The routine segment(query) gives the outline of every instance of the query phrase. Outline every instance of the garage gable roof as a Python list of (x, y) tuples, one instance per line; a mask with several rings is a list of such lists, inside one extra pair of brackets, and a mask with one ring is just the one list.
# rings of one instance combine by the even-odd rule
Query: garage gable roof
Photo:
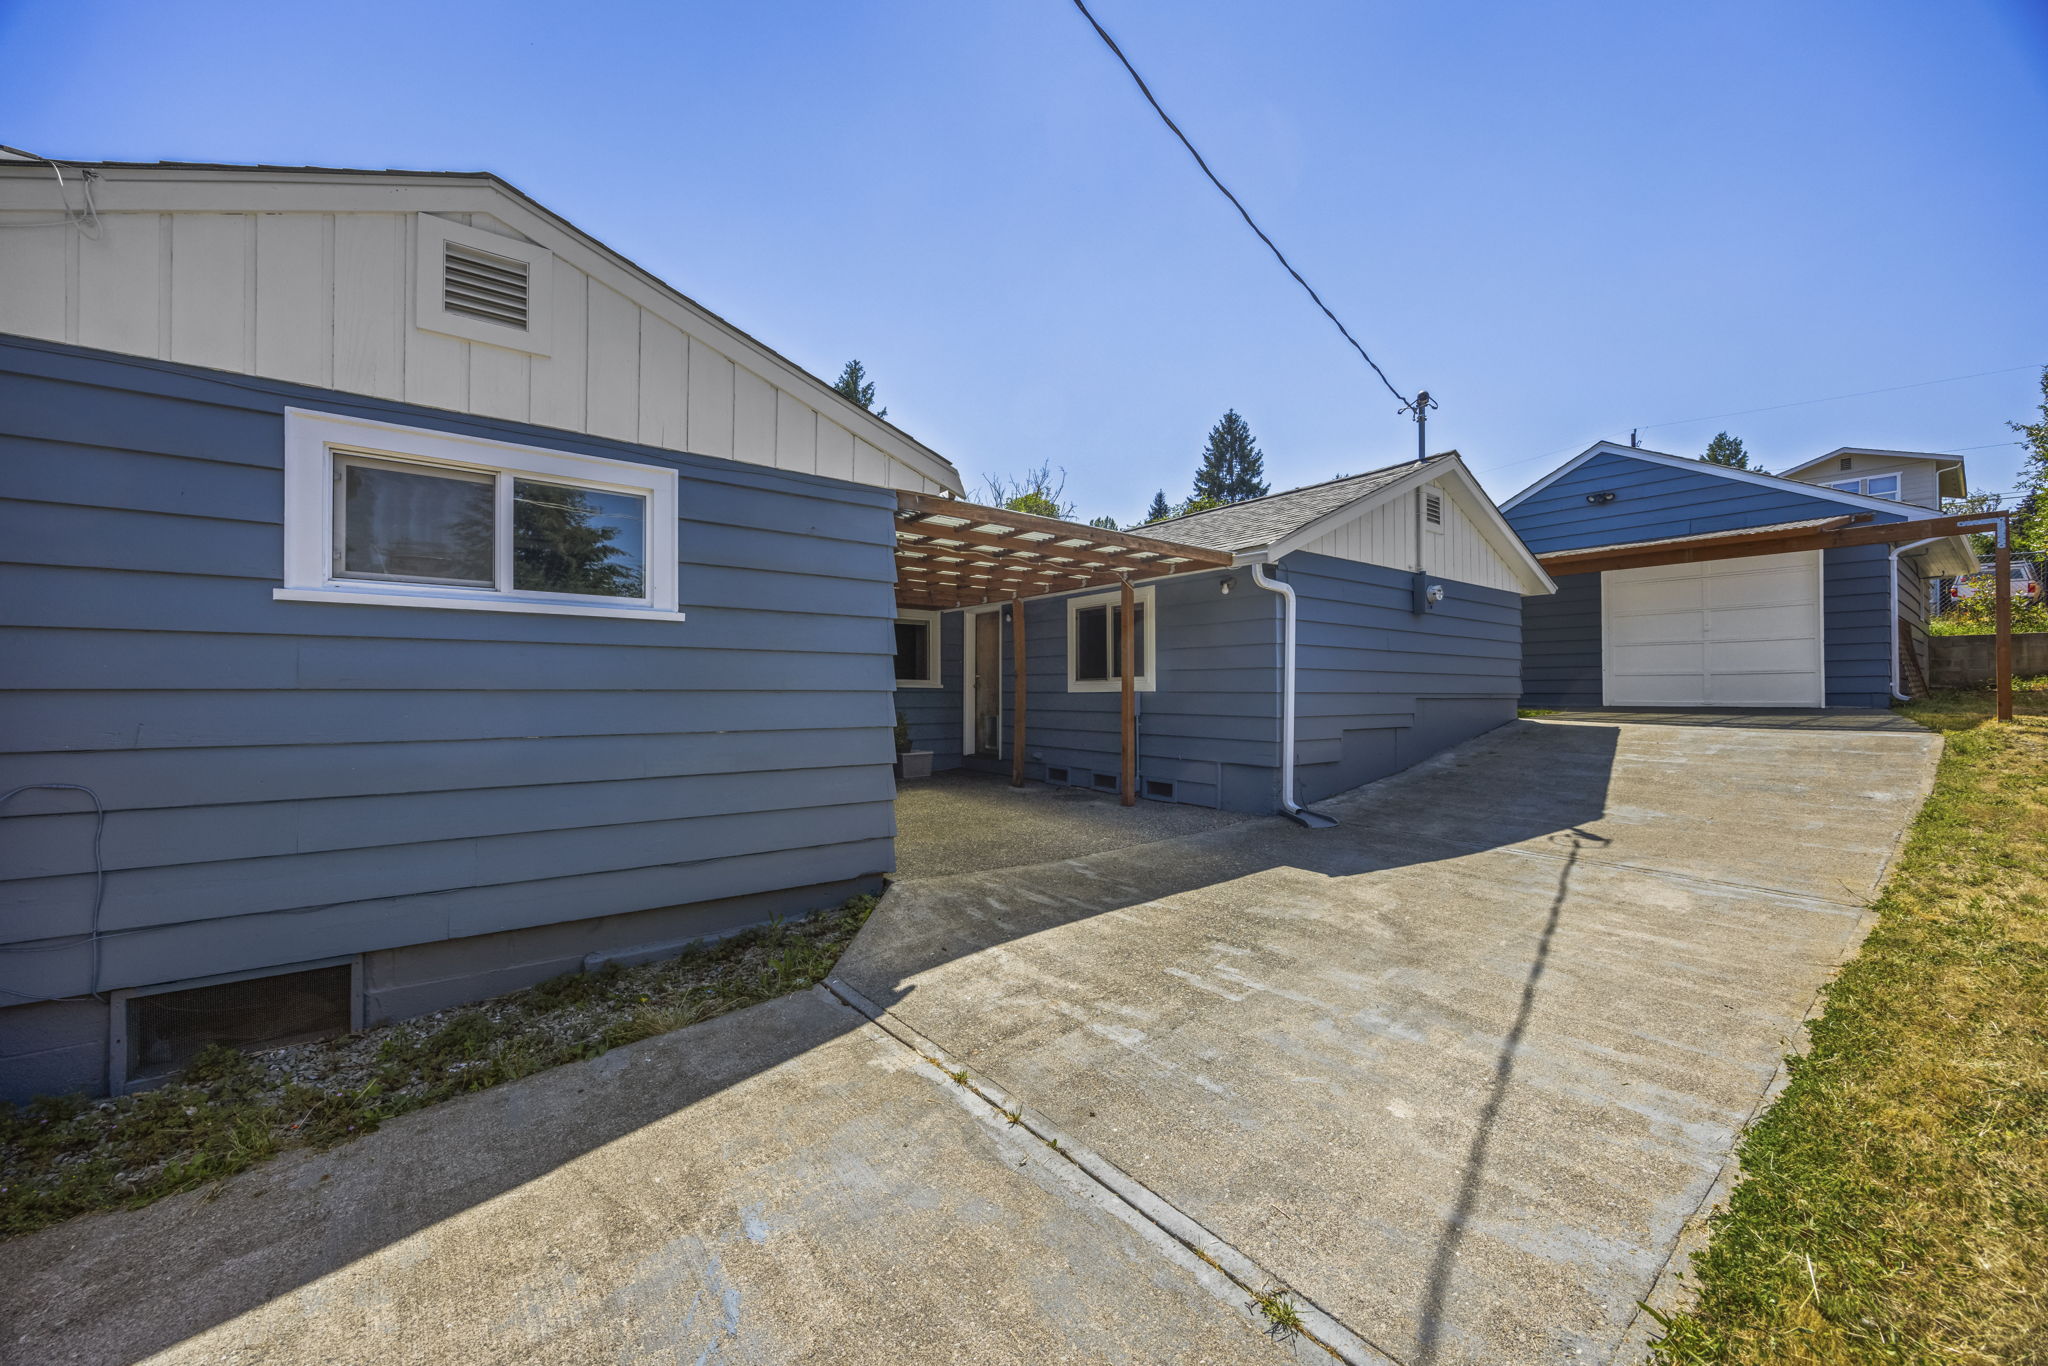
[(1769, 488), (1857, 508), (1908, 517), (1913, 509), (1897, 500), (1871, 497), (1755, 471), (1723, 466), (1692, 458), (1602, 441), (1581, 453), (1499, 505), (1503, 512), (1513, 511), (1518, 505), (1593, 460), (1603, 456), (1615, 456)]

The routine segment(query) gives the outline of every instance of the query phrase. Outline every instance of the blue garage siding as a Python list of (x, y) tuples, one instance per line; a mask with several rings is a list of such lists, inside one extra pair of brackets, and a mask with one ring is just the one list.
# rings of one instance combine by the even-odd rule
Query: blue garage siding
[(1557, 576), (1555, 595), (1527, 597), (1523, 604), (1522, 705), (1533, 708), (1599, 707), (1603, 699), (1601, 632), (1601, 577), (1596, 573)]
[[(1607, 452), (1595, 457), (1504, 513), (1516, 532), (1538, 554), (1870, 511), (1796, 488), (1779, 488)], [(1884, 547), (1860, 547), (1823, 552), (1825, 699), (1829, 706), (1882, 706), (1888, 703), (1893, 634)], [(1600, 695), (1598, 575), (1561, 578), (1558, 596), (1525, 603), (1524, 701), (1529, 706), (1598, 706)], [(1585, 500), (1593, 493), (1614, 493), (1614, 500), (1595, 506)], [(1876, 514), (1879, 521), (1905, 520), (1911, 512)], [(1566, 587), (1573, 580), (1588, 581), (1585, 588)]]
[[(1829, 499), (1820, 490), (1813, 495), (1607, 453), (1597, 457), (1503, 513), (1533, 553), (1546, 554), (1556, 551), (1742, 528), (1868, 510)], [(1599, 506), (1586, 503), (1587, 495), (1613, 491), (1615, 500)]]
[(1413, 575), (1406, 571), (1299, 552), (1282, 560), (1282, 574), (1297, 593), (1297, 798), (1306, 804), (1395, 772), (1513, 719), (1520, 689), (1521, 598), (1510, 592), (1440, 579), (1447, 595), (1431, 612), (1413, 612)]
[[(891, 866), (893, 496), (884, 489), (61, 346), (0, 341), (0, 685), (6, 717), (0, 784), (86, 784), (107, 803), (101, 988), (115, 989), (673, 907), (719, 903), (724, 920), (838, 892)], [(680, 470), (682, 624), (272, 601), (281, 578), (283, 409), (291, 405), (667, 466)], [(75, 792), (19, 796), (0, 820), (0, 941), (53, 940), (58, 951), (0, 955), (0, 986), (16, 994), (65, 997), (88, 989), (90, 950), (65, 938), (85, 931), (92, 898), (91, 821)], [(105, 1013), (25, 1005), (0, 1011), (0, 1066), (44, 1084), (100, 1047), (69, 1022)]]

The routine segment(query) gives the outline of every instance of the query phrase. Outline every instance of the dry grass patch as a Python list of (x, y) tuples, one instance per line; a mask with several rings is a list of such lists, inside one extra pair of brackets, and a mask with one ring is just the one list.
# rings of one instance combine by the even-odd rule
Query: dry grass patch
[(1698, 1363), (2048, 1363), (2048, 680), (2034, 679), (2017, 693), (2015, 723), (1993, 724), (1988, 692), (1945, 693), (1902, 710), (1945, 736), (1946, 748), (1932, 793), (1875, 907), (1881, 917), (1861, 951), (1830, 988), (1807, 1055), (1792, 1060), (1788, 1090), (1748, 1133), (1739, 1150), (1743, 1179), (1690, 1272), (1699, 1296), (1695, 1309), (1666, 1324), (1656, 1358), (1674, 1366)]
[(678, 957), (637, 967), (564, 976), (511, 995), (328, 1041), (248, 1054), (217, 1046), (206, 1050), (170, 1085), (117, 1100), (46, 1096), (22, 1107), (0, 1107), (0, 1237), (22, 1234), (81, 1213), (142, 1204), (225, 1178), (291, 1147), (327, 1147), (350, 1140), (401, 1114), (815, 985), (824, 979), (875, 906), (873, 897), (857, 897), (837, 909), (699, 945)]

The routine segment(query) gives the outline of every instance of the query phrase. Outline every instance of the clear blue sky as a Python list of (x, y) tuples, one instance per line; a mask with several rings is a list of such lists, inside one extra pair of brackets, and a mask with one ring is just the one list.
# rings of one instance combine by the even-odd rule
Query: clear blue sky
[[(1192, 167), (1067, 1), (582, 5), (0, 3), (0, 141), (63, 158), (211, 160), (492, 170), (823, 377), (860, 356), (894, 419), (977, 476), (1051, 461), (1084, 513), (1133, 518), (1157, 486), (1182, 497), (1208, 426), (1230, 405), (1250, 420), (1278, 488), (1405, 458), (1414, 434), (1390, 398)], [(2048, 361), (2048, 7), (2039, 0), (1820, 3), (1204, 3), (1096, 0), (1095, 9), (1219, 170), (1401, 386), (1438, 396), (1431, 449), (1456, 446), (1501, 497), (1603, 436), (1694, 455), (1724, 426), (1775, 470), (1846, 443), (1945, 451), (1999, 443), (2038, 400), (2037, 369), (1707, 422), (1684, 419)], [(2007, 487), (2016, 449), (1967, 449), (1974, 486)]]

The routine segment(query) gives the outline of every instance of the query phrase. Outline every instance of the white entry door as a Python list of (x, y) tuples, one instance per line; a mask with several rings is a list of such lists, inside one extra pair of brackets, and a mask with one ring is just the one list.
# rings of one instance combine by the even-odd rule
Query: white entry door
[(1821, 551), (1809, 551), (1687, 564), (1602, 572), (1603, 698), (1612, 706), (1823, 706), (1824, 695)]

